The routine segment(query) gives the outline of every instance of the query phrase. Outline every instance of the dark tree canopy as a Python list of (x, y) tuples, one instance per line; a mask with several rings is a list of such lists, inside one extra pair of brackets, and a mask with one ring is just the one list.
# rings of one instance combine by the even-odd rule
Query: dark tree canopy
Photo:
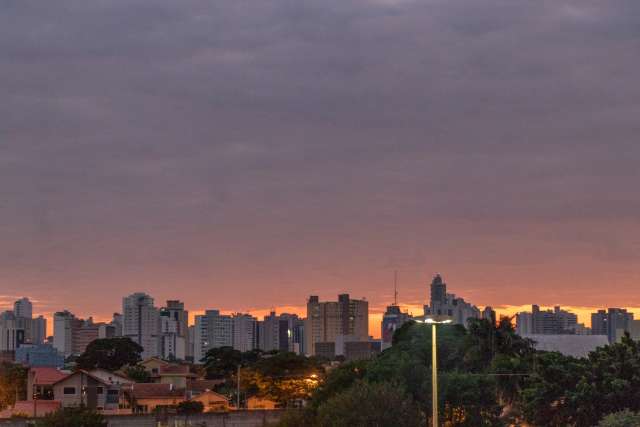
[(117, 338), (97, 339), (90, 343), (83, 354), (76, 360), (78, 369), (94, 369), (99, 368), (114, 371), (126, 366), (134, 366), (141, 360), (141, 356), (143, 349), (140, 345), (127, 338)]
[(204, 403), (197, 401), (183, 401), (178, 404), (176, 409), (179, 415), (193, 415), (202, 413), (204, 410)]
[(7, 362), (2, 362), (0, 365), (0, 411), (14, 404), (17, 397), (19, 401), (26, 399), (26, 391), (27, 369), (21, 365)]

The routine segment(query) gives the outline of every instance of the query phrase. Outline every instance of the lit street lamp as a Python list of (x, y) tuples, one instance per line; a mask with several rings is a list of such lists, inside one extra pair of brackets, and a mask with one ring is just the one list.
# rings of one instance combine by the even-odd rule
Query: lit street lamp
[(441, 324), (447, 324), (452, 322), (452, 319), (441, 316), (434, 316), (423, 319), (425, 320), (415, 320), (419, 323), (432, 324), (432, 427), (438, 427), (438, 396), (437, 373), (437, 340), (436, 325)]

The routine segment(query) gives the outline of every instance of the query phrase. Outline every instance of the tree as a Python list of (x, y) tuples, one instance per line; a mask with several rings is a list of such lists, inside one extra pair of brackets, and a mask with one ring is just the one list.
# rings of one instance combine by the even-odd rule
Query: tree
[(234, 374), (242, 361), (242, 353), (228, 346), (209, 349), (203, 360), (206, 371), (206, 377), (209, 379), (218, 379), (227, 378)]
[(202, 413), (204, 410), (204, 403), (197, 401), (183, 401), (178, 404), (176, 409), (179, 415), (193, 415)]
[(137, 383), (151, 383), (152, 381), (151, 374), (143, 366), (139, 365), (129, 366), (124, 369), (124, 374), (129, 378), (133, 380)]
[(27, 369), (21, 365), (7, 362), (2, 362), (0, 365), (0, 411), (14, 404), (16, 400), (26, 400)]
[(65, 408), (49, 414), (37, 421), (36, 426), (39, 427), (106, 427), (107, 423), (102, 415), (86, 408), (81, 407), (79, 408)]
[(390, 427), (416, 427), (425, 425), (425, 421), (419, 407), (405, 391), (401, 385), (389, 383), (372, 384), (367, 382), (359, 381), (345, 391), (337, 394), (318, 407), (316, 422), (315, 425), (325, 427), (367, 427), (371, 426)]
[(636, 427), (640, 426), (640, 413), (635, 412), (625, 409), (625, 410), (608, 415), (603, 418), (598, 425), (598, 427)]
[(88, 370), (99, 368), (111, 371), (115, 371), (125, 366), (131, 366), (135, 365), (141, 360), (141, 356), (143, 349), (140, 345), (127, 338), (116, 338), (98, 339), (91, 342), (87, 347), (85, 351), (77, 360), (77, 368)]

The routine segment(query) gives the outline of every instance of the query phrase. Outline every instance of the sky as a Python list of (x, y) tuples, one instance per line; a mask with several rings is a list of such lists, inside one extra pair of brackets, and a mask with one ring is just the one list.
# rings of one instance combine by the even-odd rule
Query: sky
[(261, 312), (273, 309), (303, 312), (309, 294), (332, 300), (340, 292), (367, 298), (377, 315), (393, 300), (393, 271), (398, 270), (399, 302), (415, 311), (427, 301), (429, 281), (436, 272), (442, 273), (451, 291), (478, 305), (494, 305), (506, 311), (532, 303), (590, 308), (613, 306), (640, 307), (640, 83), (640, 3), (636, 0), (320, 0), (125, 0), (3, 0), (0, 9), (0, 308), (25, 295), (36, 301), (35, 311), (46, 314), (66, 308), (79, 315), (105, 319), (120, 309), (122, 297), (136, 291), (148, 292), (160, 306), (167, 299), (181, 298), (192, 312), (208, 309)]

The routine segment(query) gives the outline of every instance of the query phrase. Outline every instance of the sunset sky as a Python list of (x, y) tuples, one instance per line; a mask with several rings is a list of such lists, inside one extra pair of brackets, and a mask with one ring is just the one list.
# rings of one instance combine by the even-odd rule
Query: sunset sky
[(453, 292), (478, 305), (501, 306), (507, 312), (528, 304), (577, 306), (587, 314), (593, 307), (640, 307), (640, 0), (542, 0), (534, 1), (492, 0), (59, 0), (55, 1), (9, 0), (0, 2), (0, 307), (9, 306), (16, 297), (28, 296), (36, 301), (36, 312), (47, 313), (66, 308), (79, 315), (105, 319), (121, 308), (122, 297), (135, 291), (148, 292), (160, 306), (166, 299), (181, 298), (192, 312), (212, 308), (230, 311), (302, 310), (310, 293), (332, 300), (341, 292), (369, 299), (372, 312), (380, 313), (393, 299), (393, 271), (398, 269), (400, 302), (415, 311), (426, 302), (431, 275), (440, 271)]

